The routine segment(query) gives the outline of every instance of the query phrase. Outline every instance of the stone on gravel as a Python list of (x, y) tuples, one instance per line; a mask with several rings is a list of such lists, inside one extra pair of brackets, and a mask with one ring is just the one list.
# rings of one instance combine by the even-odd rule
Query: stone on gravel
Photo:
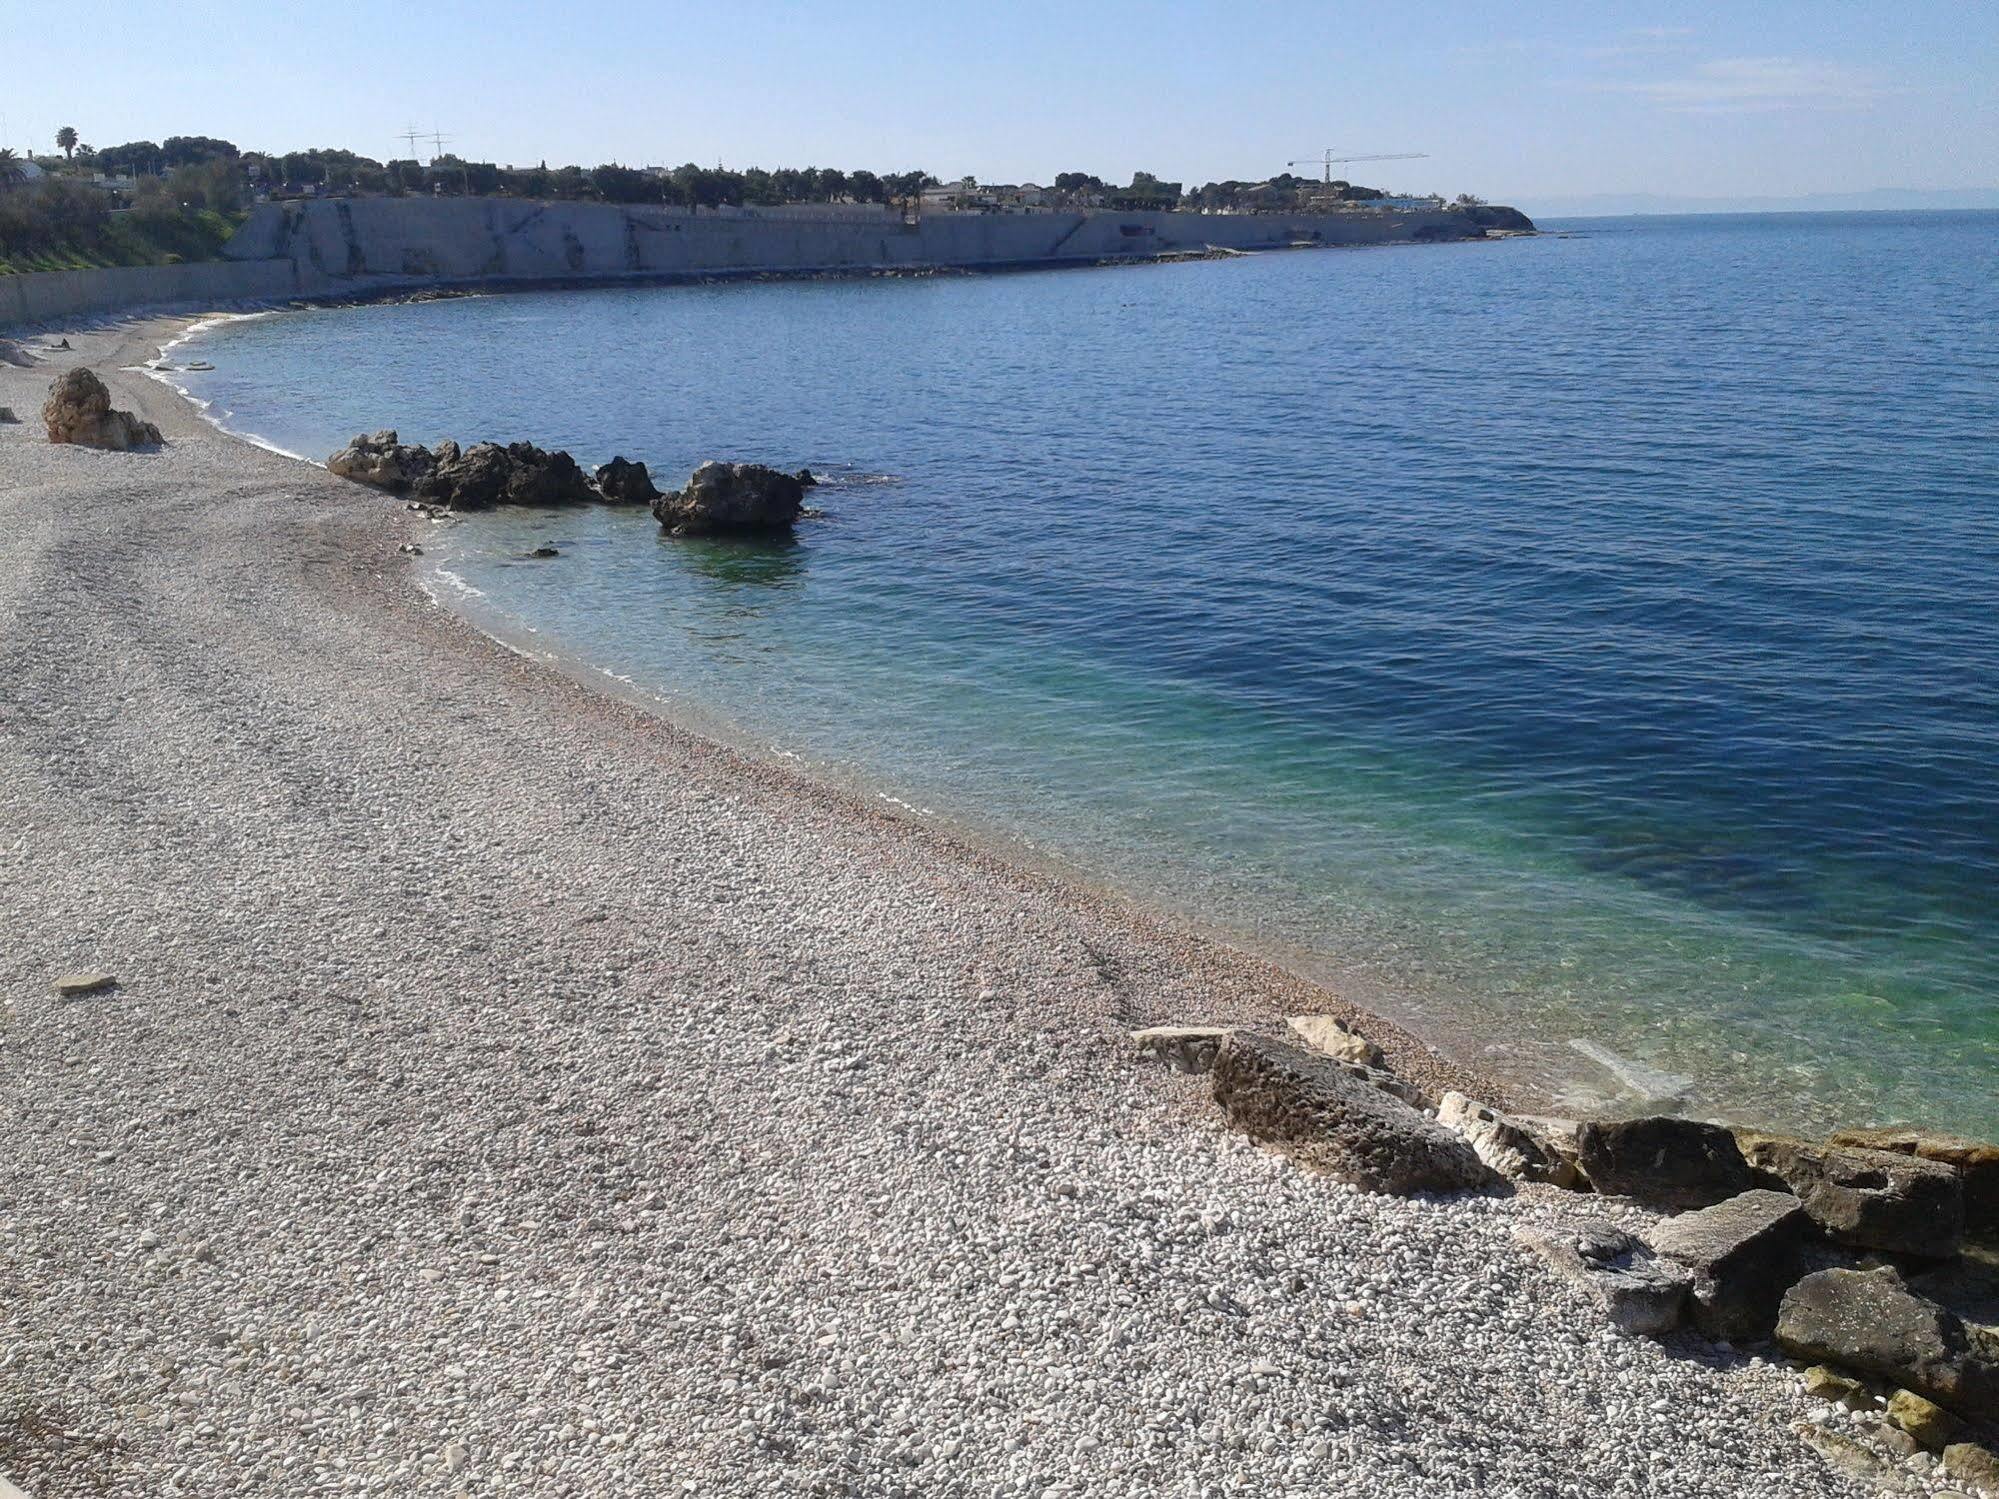
[(1486, 1165), (1503, 1176), (1518, 1180), (1542, 1182), (1574, 1191), (1584, 1184), (1573, 1157), (1564, 1157), (1545, 1135), (1528, 1123), (1455, 1092), (1447, 1091), (1437, 1105), (1439, 1122), (1463, 1136)]
[(1973, 1485), (1986, 1494), (1999, 1494), (1999, 1454), (1981, 1443), (1961, 1442), (1946, 1446), (1941, 1456), (1942, 1471), (1952, 1479)]
[(1275, 1145), (1303, 1163), (1367, 1190), (1400, 1195), (1421, 1191), (1450, 1192), (1489, 1186), (1499, 1180), (1460, 1137), (1406, 1104), (1353, 1075), (1348, 1065), (1271, 1038), (1237, 1030), (1225, 1040), (1213, 1066), (1214, 1096), (1232, 1126), (1259, 1141)]
[(1131, 1038), (1141, 1052), (1164, 1062), (1177, 1071), (1190, 1074), (1206, 1074), (1210, 1072), (1223, 1041), (1232, 1031), (1226, 1027), (1173, 1025), (1158, 1025), (1132, 1031)]
[(653, 514), (665, 531), (678, 536), (781, 533), (791, 531), (803, 508), (803, 487), (795, 476), (757, 464), (710, 462), (698, 466), (684, 489), (663, 494), (652, 505)]
[(1668, 1219), (1648, 1235), (1654, 1252), (1685, 1267), (1693, 1276), (1690, 1316), (1696, 1330), (1715, 1340), (1748, 1341), (1769, 1336), (1782, 1296), (1796, 1278), (1798, 1255), (1808, 1221), (1800, 1201), (1788, 1194), (1756, 1188), (1718, 1204)]
[(0, 406), (0, 424), (17, 424), (19, 419), (11, 407)]
[(1807, 1368), (1803, 1376), (1803, 1386), (1808, 1394), (1856, 1409), (1871, 1408), (1875, 1403), (1866, 1385), (1821, 1363)]
[(1776, 1326), (1776, 1341), (1794, 1356), (1885, 1377), (1958, 1413), (1974, 1414), (1999, 1410), (1999, 1336), (1970, 1325), (1949, 1310), (1912, 1293), (1894, 1269), (1882, 1266), (1871, 1270), (1828, 1269), (1804, 1277), (1784, 1295)]
[(1755, 1184), (1731, 1133), (1718, 1125), (1675, 1116), (1651, 1116), (1629, 1120), (1585, 1122), (1578, 1131), (1579, 1166), (1598, 1193), (1626, 1196), (1655, 1207), (1678, 1211), (1709, 1206), (1743, 1193)]
[(1948, 1444), (1964, 1429), (1965, 1421), (1928, 1399), (1909, 1390), (1897, 1390), (1888, 1402), (1887, 1413), (1888, 1420), (1928, 1449), (1939, 1450)]
[(1344, 1061), (1376, 1069), (1385, 1069), (1387, 1064), (1381, 1048), (1334, 1017), (1323, 1015), (1295, 1015), (1287, 1017), (1286, 1024), (1309, 1048)]
[(54, 989), (58, 995), (67, 998), (84, 996), (105, 991), (115, 987), (117, 981), (115, 976), (107, 972), (92, 970), (63, 974), (54, 981)]
[(1999, 1243), (1999, 1145), (1910, 1126), (1896, 1126), (1883, 1128), (1841, 1130), (1831, 1135), (1828, 1144), (1908, 1154), (1957, 1168), (1963, 1181), (1964, 1229), (1966, 1236), (1987, 1243)]
[(1619, 1332), (1658, 1336), (1682, 1325), (1693, 1278), (1685, 1268), (1659, 1258), (1640, 1239), (1604, 1220), (1585, 1217), (1546, 1228), (1526, 1226), (1516, 1231), (1516, 1238), (1539, 1254), (1563, 1276), (1592, 1296)]
[(42, 410), (50, 443), (72, 444), (123, 452), (137, 446), (162, 444), (158, 428), (126, 411), (112, 409), (109, 390), (98, 376), (89, 369), (79, 367), (67, 371), (54, 382)]
[(1854, 1246), (1932, 1258), (1946, 1258), (1956, 1253), (1963, 1223), (1962, 1181), (1953, 1167), (1912, 1155), (1807, 1142), (1771, 1136), (1748, 1137), (1745, 1157), (1759, 1176), (1779, 1182), (1802, 1201), (1813, 1222), (1835, 1241)]

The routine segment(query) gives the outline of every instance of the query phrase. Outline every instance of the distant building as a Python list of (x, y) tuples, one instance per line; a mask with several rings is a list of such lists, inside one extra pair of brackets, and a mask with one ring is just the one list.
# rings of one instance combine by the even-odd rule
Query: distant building
[(1047, 211), (1048, 191), (1035, 184), (980, 184), (972, 177), (968, 176), (955, 183), (926, 188), (922, 191), (921, 204), (926, 211), (1008, 214)]

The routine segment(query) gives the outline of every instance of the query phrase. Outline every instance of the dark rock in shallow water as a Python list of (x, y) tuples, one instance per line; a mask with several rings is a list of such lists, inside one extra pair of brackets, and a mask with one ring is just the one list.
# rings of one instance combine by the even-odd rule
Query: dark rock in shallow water
[(109, 390), (94, 372), (80, 367), (68, 371), (53, 383), (42, 412), (50, 443), (72, 444), (123, 452), (137, 446), (160, 444), (163, 440), (157, 428), (128, 412), (112, 409)]
[(1809, 1222), (1802, 1204), (1790, 1194), (1757, 1188), (1712, 1206), (1671, 1218), (1649, 1233), (1654, 1252), (1685, 1267), (1693, 1276), (1692, 1319), (1696, 1328), (1710, 1338), (1741, 1341), (1769, 1336), (1783, 1295), (1796, 1278), (1798, 1253)]
[(611, 461), (595, 470), (595, 482), (605, 501), (616, 504), (651, 505), (661, 496), (650, 478), (647, 466), (642, 462), (629, 461), (616, 455)]
[(670, 535), (780, 534), (792, 528), (802, 512), (803, 487), (796, 477), (761, 465), (709, 462), (697, 468), (684, 489), (663, 494), (651, 505), (655, 517)]
[(1671, 1115), (1635, 1119), (1583, 1123), (1578, 1133), (1578, 1157), (1583, 1172), (1598, 1193), (1626, 1196), (1674, 1211), (1706, 1207), (1743, 1193), (1755, 1183), (1731, 1132), (1719, 1126)]
[(567, 452), (549, 452), (522, 441), (507, 446), (482, 442), (462, 451), (454, 441), (441, 442), (435, 453), (421, 446), (401, 444), (395, 430), (357, 437), (348, 447), (327, 460), (329, 472), (394, 493), (413, 495), (458, 511), (487, 509), (500, 504), (551, 507), (590, 502), (600, 497), (588, 478)]
[(546, 559), (559, 557), (561, 554), (557, 548), (551, 545), (543, 545), (532, 549), (527, 555), (532, 559)]
[(802, 486), (806, 488), (816, 487), (820, 482), (809, 468), (802, 468), (796, 471), (795, 477)]
[(1948, 1165), (1898, 1153), (1810, 1143), (1781, 1137), (1744, 1135), (1744, 1155), (1753, 1170), (1798, 1196), (1813, 1221), (1832, 1239), (1853, 1246), (1931, 1258), (1947, 1258), (1956, 1252), (1963, 1220), (1962, 1185), (1956, 1171)]
[(1832, 1269), (1806, 1276), (1784, 1295), (1776, 1327), (1776, 1341), (1794, 1356), (1888, 1378), (1960, 1415), (1988, 1417), (1999, 1410), (1999, 1334), (1969, 1325), (1949, 1310), (1913, 1293), (1893, 1269), (1885, 1267), (1865, 1271)]
[(1274, 1039), (1239, 1031), (1226, 1038), (1213, 1065), (1214, 1096), (1232, 1126), (1257, 1140), (1278, 1146), (1302, 1162), (1369, 1191), (1402, 1194), (1425, 1191), (1450, 1192), (1496, 1185), (1500, 1180), (1458, 1135), (1353, 1073), (1357, 1068)]

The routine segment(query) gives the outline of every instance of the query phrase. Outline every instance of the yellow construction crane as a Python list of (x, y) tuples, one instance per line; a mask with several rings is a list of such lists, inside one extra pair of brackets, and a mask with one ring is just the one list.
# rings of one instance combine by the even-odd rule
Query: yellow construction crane
[(1399, 153), (1337, 156), (1329, 147), (1322, 156), (1293, 160), (1286, 163), (1287, 167), (1299, 165), (1322, 165), (1324, 172), (1324, 183), (1329, 184), (1333, 181), (1331, 173), (1333, 165), (1347, 163), (1418, 159), (1427, 159), (1427, 153)]

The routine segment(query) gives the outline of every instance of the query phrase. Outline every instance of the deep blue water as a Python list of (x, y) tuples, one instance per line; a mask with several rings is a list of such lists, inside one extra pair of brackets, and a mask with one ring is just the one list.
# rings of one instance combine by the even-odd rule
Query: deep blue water
[[(622, 451), (674, 479), (708, 456), (813, 465), (840, 476), (793, 545), (664, 542), (647, 517), (611, 511), (467, 518), (425, 544), (460, 608), (602, 666), (766, 745), (1049, 855), (1260, 946), (1581, 1107), (1685, 1090), (1689, 1104), (1788, 1125), (1909, 1117), (1999, 1136), (1999, 214), (1582, 220), (1542, 239), (1081, 272), (548, 293), (285, 315), (224, 326), (193, 349), (219, 369), (185, 379), (231, 425), (317, 458), (357, 431), (394, 424), (411, 440), (529, 437), (595, 462)], [(1619, 1079), (1606, 1052), (1671, 1077)], [(518, 554), (549, 539), (566, 555), (528, 564)]]

